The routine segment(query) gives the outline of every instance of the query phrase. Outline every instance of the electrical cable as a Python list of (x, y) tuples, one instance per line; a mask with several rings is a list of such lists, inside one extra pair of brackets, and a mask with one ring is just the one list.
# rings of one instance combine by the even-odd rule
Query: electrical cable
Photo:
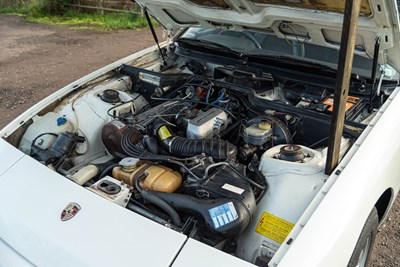
[(58, 134), (47, 132), (40, 134), (36, 137), (34, 138), (31, 144), (31, 149), (32, 151), (32, 147), (36, 146), (35, 144), (38, 138), (39, 138), (45, 135), (51, 135), (57, 137), (58, 137)]
[(167, 98), (155, 97), (154, 94), (151, 97), (151, 99), (155, 100), (164, 101), (172, 101), (183, 102), (199, 104), (203, 104), (209, 106), (218, 108), (223, 110), (227, 113), (234, 119), (236, 119), (236, 116), (235, 116), (228, 110), (227, 109), (220, 106), (205, 102), (201, 101), (192, 100), (186, 99), (171, 99)]
[(218, 97), (215, 101), (214, 101), (210, 103), (214, 105), (219, 103), (222, 98), (223, 98), (225, 94), (225, 90), (223, 89)]
[(126, 118), (126, 114), (123, 116), (119, 116), (118, 114), (118, 116), (111, 114), (110, 115), (110, 111), (128, 103), (132, 103), (133, 106), (133, 103), (134, 99), (133, 99), (131, 100), (130, 100), (126, 102), (124, 102), (115, 106), (114, 106), (107, 110), (107, 114), (111, 117), (115, 119), (124, 119)]
[(298, 43), (297, 45), (294, 44), (289, 41), (287, 37), (287, 34), (282, 32), (283, 35), (288, 44), (293, 47), (303, 46), (303, 48), (305, 44), (308, 43), (311, 38), (308, 32), (303, 41), (300, 41), (298, 37), (298, 35), (291, 26), (288, 25), (290, 24), (286, 24), (286, 25), (292, 32)]

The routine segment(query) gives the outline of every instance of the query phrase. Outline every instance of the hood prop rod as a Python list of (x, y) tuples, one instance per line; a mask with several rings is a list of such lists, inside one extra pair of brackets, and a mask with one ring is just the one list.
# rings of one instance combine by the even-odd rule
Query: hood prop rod
[(369, 109), (368, 107), (369, 112), (371, 112), (373, 108), (372, 107), (372, 102), (374, 98), (375, 89), (376, 85), (376, 71), (378, 64), (379, 54), (381, 39), (380, 37), (377, 37), (375, 41), (374, 53), (373, 58), (372, 70), (371, 75), (372, 84), (371, 87), (369, 103)]
[(338, 65), (336, 77), (336, 86), (334, 96), (334, 101), (333, 112), (331, 117), (329, 142), (325, 170), (325, 174), (330, 175), (338, 165), (339, 161), (340, 145), (343, 132), (345, 116), (346, 106), (352, 69), (358, 24), (359, 13), (361, 4), (361, 0), (346, 0), (344, 14)]
[(160, 47), (158, 38), (155, 31), (154, 27), (152, 23), (149, 15), (147, 11), (147, 8), (144, 8), (144, 14), (145, 16), (151, 31), (153, 38), (157, 45), (160, 53), (160, 55), (162, 58), (163, 64), (166, 65), (167, 63), (164, 57), (161, 47)]

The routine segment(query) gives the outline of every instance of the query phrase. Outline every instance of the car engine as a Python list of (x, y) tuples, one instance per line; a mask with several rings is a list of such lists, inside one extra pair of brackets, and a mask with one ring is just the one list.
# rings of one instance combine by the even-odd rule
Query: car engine
[[(31, 119), (20, 138), (19, 149), (65, 177), (106, 199), (154, 221), (204, 243), (251, 262), (267, 262), (284, 241), (299, 218), (325, 181), (324, 168), (329, 130), (329, 114), (331, 107), (332, 91), (277, 78), (263, 72), (259, 75), (248, 75), (252, 70), (221, 66), (213, 68), (210, 73), (193, 70), (194, 63), (188, 60), (179, 70), (164, 72), (125, 65), (103, 79), (79, 89), (51, 111), (42, 112)], [(345, 128), (341, 151), (343, 155), (362, 131), (359, 122), (366, 118), (365, 103), (360, 97), (353, 96), (349, 99), (348, 122), (353, 126)]]

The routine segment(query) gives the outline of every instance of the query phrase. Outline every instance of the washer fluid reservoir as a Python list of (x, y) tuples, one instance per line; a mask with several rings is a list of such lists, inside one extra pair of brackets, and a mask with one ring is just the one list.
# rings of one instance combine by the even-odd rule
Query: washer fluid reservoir
[(265, 175), (269, 185), (269, 188), (264, 197), (257, 206), (257, 210), (252, 222), (241, 236), (238, 242), (238, 246), (237, 253), (239, 257), (254, 263), (258, 257), (264, 260), (272, 258), (275, 253), (283, 242), (307, 207), (312, 200), (323, 185), (325, 177), (324, 171), (325, 165), (325, 161), (322, 153), (300, 145), (278, 145), (266, 151), (262, 156), (259, 168), (261, 172)]
[[(72, 132), (74, 129), (74, 127), (70, 120), (67, 119), (61, 115), (53, 112), (49, 112), (42, 116), (37, 115), (32, 118), (32, 123), (25, 132), (19, 145), (19, 149), (25, 153), (30, 154), (32, 143), (35, 138), (40, 137), (35, 141), (35, 145), (44, 150), (51, 147), (51, 146), (55, 141), (57, 137), (53, 135), (43, 133), (50, 133), (58, 135), (62, 133), (67, 131)], [(39, 137), (42, 133), (43, 135)]]

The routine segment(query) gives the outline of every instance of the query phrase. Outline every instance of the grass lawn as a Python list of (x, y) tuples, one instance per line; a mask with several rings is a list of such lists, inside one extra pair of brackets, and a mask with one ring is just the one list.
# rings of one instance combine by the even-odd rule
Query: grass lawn
[[(82, 28), (83, 29), (91, 28), (101, 30), (129, 29), (147, 27), (147, 22), (145, 18), (134, 14), (124, 13), (113, 13), (101, 15), (99, 14), (93, 14), (79, 13), (75, 11), (68, 11), (61, 15), (51, 15), (45, 14), (37, 10), (35, 6), (30, 6), (28, 7), (22, 7), (18, 8), (4, 7), (0, 7), (0, 14), (9, 14), (22, 15), (26, 16), (26, 21), (34, 23), (41, 23), (45, 24), (69, 26), (69, 27), (78, 29)], [(153, 25), (157, 25), (155, 21), (153, 21)]]

